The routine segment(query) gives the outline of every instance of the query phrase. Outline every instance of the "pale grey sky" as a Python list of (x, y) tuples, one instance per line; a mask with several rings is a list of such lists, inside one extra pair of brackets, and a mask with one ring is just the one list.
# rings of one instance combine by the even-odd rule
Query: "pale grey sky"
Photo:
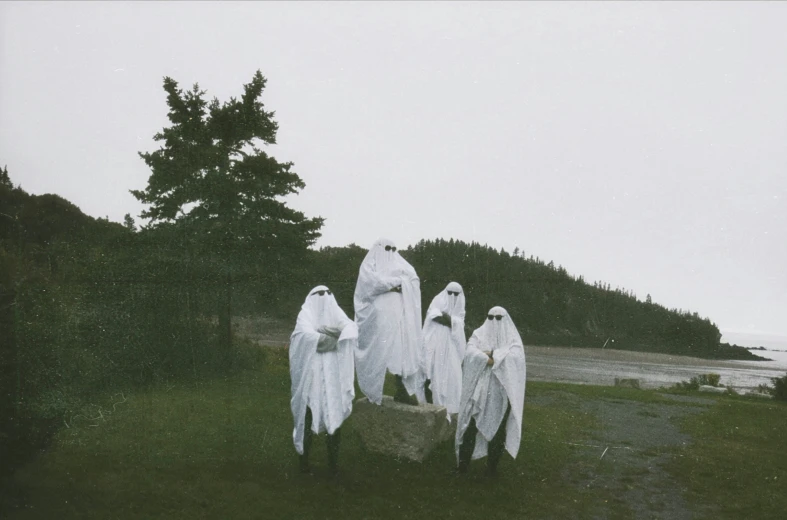
[(237, 94), (258, 68), (270, 81), (262, 99), (280, 122), (279, 143), (272, 151), (279, 160), (291, 160), (308, 186), (291, 204), (309, 215), (328, 218), (320, 245), (370, 244), (385, 235), (404, 246), (423, 238), (454, 238), (525, 251), (564, 266), (572, 273), (624, 287), (670, 307), (689, 309), (714, 320), (722, 330), (787, 335), (787, 49), (787, 2), (642, 2), (368, 3), (1, 2), (0, 15), (0, 164), (7, 164), (13, 180), (32, 193), (57, 192), (89, 214), (119, 220), (142, 209), (127, 190), (144, 188), (149, 173), (136, 152), (154, 149), (153, 135), (167, 123), (162, 78), (168, 74), (188, 88), (195, 82), (222, 100)]

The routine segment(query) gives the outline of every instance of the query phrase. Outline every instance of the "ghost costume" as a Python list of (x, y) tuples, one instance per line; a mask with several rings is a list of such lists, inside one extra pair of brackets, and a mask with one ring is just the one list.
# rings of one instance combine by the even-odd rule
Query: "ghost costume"
[(294, 420), (293, 439), (296, 451), (301, 455), (301, 471), (308, 471), (308, 457), (312, 433), (328, 432), (329, 460), (331, 468), (335, 469), (338, 452), (339, 428), (351, 412), (354, 395), (354, 369), (353, 352), (357, 342), (357, 327), (344, 313), (327, 287), (317, 286), (309, 292), (298, 316), (295, 329), (290, 338), (289, 353), (291, 384), (291, 408)]
[(372, 403), (381, 404), (386, 371), (396, 375), (401, 390), (410, 396), (417, 395), (419, 402), (423, 400), (423, 382), (420, 371), (422, 359), (421, 326), (420, 281), (413, 267), (398, 254), (392, 241), (380, 238), (370, 249), (361, 265), (354, 296), (355, 319), (359, 333), (355, 359), (359, 387)]
[[(468, 342), (462, 368), (463, 372), (462, 391), (456, 435), (456, 451), (459, 470), (465, 472), (472, 456), (473, 460), (489, 455), (488, 472), (493, 475), (504, 447), (514, 459), (520, 447), (523, 409), (525, 393), (526, 371), (524, 348), (519, 334), (507, 311), (501, 307), (493, 307), (488, 314), (487, 319), (481, 327), (475, 330)], [(484, 351), (490, 351), (494, 365), (488, 365), (489, 357)]]
[(451, 415), (459, 412), (462, 380), (462, 363), (466, 348), (466, 340), (464, 328), (465, 308), (465, 298), (461, 285), (451, 281), (432, 301), (427, 311), (423, 329), (424, 355), (423, 373), (428, 385), (428, 394), (432, 403), (447, 408), (449, 422)]

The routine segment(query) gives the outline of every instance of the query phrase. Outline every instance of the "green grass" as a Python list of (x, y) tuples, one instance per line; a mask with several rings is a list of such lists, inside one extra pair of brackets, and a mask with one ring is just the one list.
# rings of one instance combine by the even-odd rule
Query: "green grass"
[(782, 519), (787, 513), (787, 404), (735, 396), (726, 396), (718, 399), (717, 405), (700, 415), (685, 418), (682, 422), (682, 429), (693, 436), (693, 442), (673, 457), (669, 469), (688, 490), (688, 498), (703, 518), (731, 518)]
[[(593, 424), (594, 418), (567, 407), (526, 406), (523, 441), (517, 461), (506, 456), (501, 463), (499, 480), (491, 481), (483, 477), (484, 461), (473, 462), (470, 473), (462, 478), (453, 476), (455, 461), (452, 441), (442, 444), (423, 464), (411, 463), (369, 453), (363, 449), (350, 417), (343, 432), (340, 461), (343, 478), (333, 483), (324, 473), (326, 453), (322, 438), (316, 438), (312, 456), (317, 475), (311, 478), (296, 474), (297, 458), (291, 440), (292, 421), (289, 408), (289, 376), (282, 352), (270, 355), (265, 370), (247, 371), (228, 379), (153, 388), (127, 397), (127, 402), (117, 406), (117, 411), (93, 428), (85, 421), (59, 433), (51, 450), (17, 474), (17, 484), (26, 490), (28, 507), (12, 514), (11, 518), (106, 519), (147, 518), (377, 518), (469, 517), (508, 518), (525, 516), (543, 518), (583, 517), (595, 510), (600, 499), (564, 484), (559, 473), (571, 454), (570, 442)], [(530, 394), (538, 394), (538, 385), (529, 385)]]
[[(586, 442), (599, 420), (577, 406), (583, 399), (606, 399), (684, 405), (647, 390), (528, 382), (521, 449), (515, 461), (505, 454), (496, 481), (483, 477), (485, 460), (473, 462), (469, 474), (456, 478), (453, 441), (442, 444), (421, 464), (368, 453), (362, 446), (351, 416), (343, 429), (340, 458), (341, 478), (336, 482), (326, 476), (326, 449), (322, 437), (316, 437), (312, 455), (315, 477), (297, 475), (297, 456), (291, 441), (292, 420), (289, 408), (289, 377), (285, 350), (269, 350), (259, 369), (242, 371), (228, 378), (153, 387), (130, 395), (102, 422), (79, 421), (59, 432), (50, 450), (16, 474), (16, 487), (24, 492), (27, 506), (11, 511), (10, 519), (130, 519), (363, 518), (421, 519), (426, 518), (631, 518), (627, 503), (607, 489), (573, 485), (565, 474), (582, 449), (567, 443)], [(684, 451), (675, 463), (674, 474), (686, 481), (691, 497), (702, 503), (737, 500), (725, 495), (730, 491), (760, 490), (759, 499), (772, 501), (755, 509), (754, 498), (746, 498), (749, 509), (732, 504), (723, 506), (735, 512), (784, 510), (786, 499), (775, 492), (787, 478), (785, 454), (785, 407), (769, 403), (752, 403), (736, 397), (714, 396), (720, 404), (686, 422), (686, 428), (704, 440)], [(751, 468), (751, 482), (728, 483), (739, 467)], [(389, 380), (386, 393), (394, 392)]]

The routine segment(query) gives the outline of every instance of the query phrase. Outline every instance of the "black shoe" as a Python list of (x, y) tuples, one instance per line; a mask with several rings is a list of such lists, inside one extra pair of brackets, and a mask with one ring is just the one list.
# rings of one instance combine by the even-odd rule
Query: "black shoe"
[(413, 405), (417, 405), (418, 403), (414, 396), (411, 396), (405, 392), (401, 391), (397, 391), (394, 396), (394, 401), (404, 404)]
[(418, 406), (419, 404), (417, 398), (406, 393), (406, 390), (401, 392), (397, 392), (394, 397), (394, 401), (404, 404), (414, 406)]
[(414, 396), (410, 396), (404, 384), (401, 376), (397, 375), (396, 378), (396, 391), (394, 395), (394, 401), (405, 404), (416, 406), (418, 405), (418, 401)]

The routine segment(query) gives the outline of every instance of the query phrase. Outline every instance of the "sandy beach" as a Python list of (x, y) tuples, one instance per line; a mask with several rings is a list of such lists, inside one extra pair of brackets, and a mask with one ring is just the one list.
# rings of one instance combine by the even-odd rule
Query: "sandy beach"
[[(787, 370), (787, 361), (748, 361), (710, 360), (686, 356), (607, 349), (593, 349), (554, 347), (526, 346), (528, 380), (584, 384), (613, 385), (616, 378), (630, 378), (639, 379), (641, 388), (657, 388), (688, 380), (700, 374), (715, 373), (721, 375), (721, 384), (731, 386), (737, 391), (749, 392), (761, 384), (771, 384), (770, 378), (784, 375)], [(768, 352), (761, 352), (766, 357)]]

